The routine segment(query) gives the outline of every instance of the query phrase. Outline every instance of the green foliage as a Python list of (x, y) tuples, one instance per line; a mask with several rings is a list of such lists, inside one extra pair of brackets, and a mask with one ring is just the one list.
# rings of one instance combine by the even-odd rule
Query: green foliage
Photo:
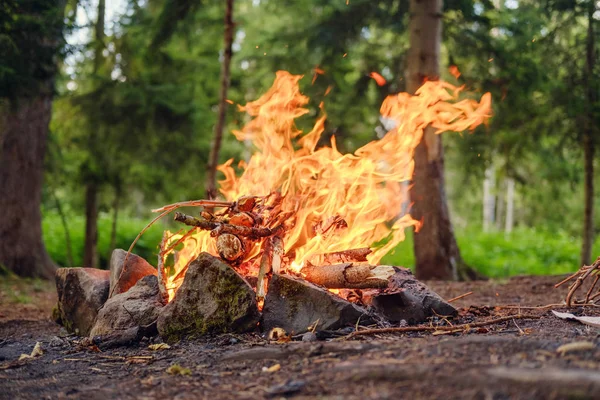
[[(43, 218), (43, 234), (46, 247), (53, 260), (60, 266), (68, 266), (68, 261), (64, 230), (59, 215), (54, 212), (45, 212)], [(140, 239), (132, 251), (144, 258), (151, 264), (156, 266), (157, 262), (158, 246), (162, 237), (162, 232), (165, 226), (159, 222), (149, 229)], [(137, 235), (149, 221), (127, 217), (119, 218), (116, 242), (116, 247), (127, 250)], [(84, 216), (74, 215), (68, 217), (68, 227), (71, 238), (73, 250), (74, 266), (82, 266), (85, 225)], [(110, 237), (112, 222), (110, 216), (102, 213), (98, 222), (99, 235), (98, 248), (100, 259), (99, 266), (103, 269), (108, 269), (110, 258)]]
[[(467, 264), (486, 276), (492, 278), (503, 278), (516, 275), (549, 275), (570, 273), (576, 271), (579, 267), (579, 257), (580, 239), (561, 230), (553, 231), (529, 228), (520, 228), (507, 235), (500, 232), (482, 233), (480, 229), (473, 228), (457, 231), (457, 238), (462, 255)], [(407, 235), (407, 240), (402, 243), (382, 260), (382, 264), (396, 265), (414, 268), (414, 263), (412, 235)], [(595, 254), (600, 254), (600, 239), (597, 239), (594, 248)]]
[(42, 88), (47, 91), (52, 91), (50, 83), (56, 72), (55, 58), (63, 45), (62, 38), (64, 3), (50, 0), (31, 0), (27, 1), (3, 0), (0, 4), (0, 98), (7, 98), (14, 101), (18, 96), (26, 96), (32, 93), (36, 93)]

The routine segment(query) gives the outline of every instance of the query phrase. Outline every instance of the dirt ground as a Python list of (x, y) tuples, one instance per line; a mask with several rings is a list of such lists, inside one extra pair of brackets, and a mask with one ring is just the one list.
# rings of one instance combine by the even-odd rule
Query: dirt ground
[[(462, 310), (452, 324), (480, 322), (502, 316), (522, 313), (540, 318), (512, 320), (487, 327), (439, 335), (426, 332), (396, 333), (315, 342), (269, 343), (259, 335), (226, 335), (200, 340), (179, 342), (164, 350), (149, 350), (149, 340), (135, 346), (104, 351), (81, 346), (79, 338), (68, 335), (48, 318), (56, 296), (52, 284), (4, 283), (0, 289), (0, 399), (193, 399), (197, 398), (230, 399), (292, 398), (297, 399), (383, 399), (394, 398), (521, 399), (600, 398), (600, 329), (556, 318), (548, 308), (532, 309), (528, 307), (560, 303), (565, 289), (552, 289), (561, 277), (517, 277), (503, 282), (444, 283), (431, 281), (428, 285), (446, 299), (471, 291), (475, 293), (455, 303)], [(44, 354), (33, 359), (16, 361), (22, 353), (31, 353), (37, 341), (41, 343)], [(600, 308), (585, 307), (569, 310), (578, 315), (600, 316)], [(576, 342), (592, 342), (563, 348), (559, 346)]]

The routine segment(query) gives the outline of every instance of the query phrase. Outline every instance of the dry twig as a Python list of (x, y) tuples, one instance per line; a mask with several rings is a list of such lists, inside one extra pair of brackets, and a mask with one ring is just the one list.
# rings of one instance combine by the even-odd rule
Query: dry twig
[(472, 291), (465, 293), (461, 295), (460, 295), (446, 301), (449, 303), (453, 302), (471, 295), (474, 293)]
[(534, 316), (517, 314), (510, 316), (506, 316), (486, 321), (450, 326), (437, 326), (427, 325), (404, 327), (383, 328), (371, 329), (360, 331), (356, 331), (344, 337), (346, 339), (353, 338), (351, 337), (388, 333), (426, 332), (445, 331), (458, 331), (487, 326), (508, 321), (515, 319), (539, 319), (539, 316)]
[[(590, 303), (600, 296), (600, 289), (594, 295), (593, 292), (600, 279), (600, 257), (598, 257), (596, 261), (590, 266), (583, 266), (574, 274), (568, 277), (555, 285), (555, 288), (559, 287), (565, 283), (570, 281), (576, 277), (577, 278), (569, 287), (565, 300), (567, 307), (571, 307), (573, 303), (575, 294), (582, 285), (583, 283), (590, 275), (595, 274), (595, 278), (587, 292), (585, 299), (580, 303)], [(574, 304), (579, 305), (576, 300)]]

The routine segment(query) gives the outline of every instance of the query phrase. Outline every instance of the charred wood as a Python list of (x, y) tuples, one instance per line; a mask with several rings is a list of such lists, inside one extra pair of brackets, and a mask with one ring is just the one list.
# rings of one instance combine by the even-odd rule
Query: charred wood
[(246, 237), (250, 239), (257, 239), (270, 236), (277, 232), (278, 228), (271, 229), (264, 227), (253, 227), (241, 226), (224, 223), (209, 221), (201, 217), (198, 218), (177, 212), (175, 214), (174, 220), (190, 226), (195, 226), (201, 229), (211, 231), (211, 236), (217, 236), (221, 234), (228, 233), (238, 236)]

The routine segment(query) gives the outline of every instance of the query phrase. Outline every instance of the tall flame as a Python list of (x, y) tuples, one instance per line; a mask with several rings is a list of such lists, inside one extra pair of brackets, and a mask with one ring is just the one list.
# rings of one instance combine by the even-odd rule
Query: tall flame
[[(307, 259), (326, 253), (356, 248), (377, 246), (368, 257), (369, 263), (376, 263), (391, 249), (404, 239), (404, 229), (410, 226), (418, 226), (419, 222), (408, 215), (398, 216), (403, 204), (408, 201), (401, 184), (410, 180), (414, 169), (413, 153), (420, 141), (427, 126), (433, 126), (438, 132), (471, 130), (488, 120), (491, 114), (491, 97), (489, 93), (484, 94), (479, 102), (468, 99), (456, 101), (462, 88), (441, 81), (427, 82), (413, 96), (406, 93), (387, 96), (381, 107), (381, 116), (395, 121), (395, 126), (382, 139), (373, 141), (360, 148), (353, 154), (342, 154), (338, 150), (333, 136), (329, 146), (317, 147), (324, 131), (326, 116), (321, 103), (321, 115), (310, 132), (304, 133), (295, 126), (295, 119), (310, 112), (306, 107), (309, 99), (300, 92), (298, 82), (303, 77), (279, 70), (272, 87), (262, 97), (240, 108), (254, 118), (242, 130), (233, 132), (239, 141), (250, 140), (257, 149), (248, 163), (238, 163), (244, 173), (237, 177), (231, 159), (218, 168), (226, 177), (220, 184), (220, 191), (226, 199), (232, 201), (247, 195), (265, 196), (278, 191), (283, 197), (282, 210), (294, 212), (294, 224), (284, 232), (285, 253), (293, 256), (293, 260), (287, 267), (296, 273)], [(179, 252), (169, 284), (170, 298), (179, 286), (188, 263), (202, 251), (217, 254), (213, 238), (206, 232), (199, 231), (184, 240), (184, 249)], [(315, 227), (330, 223), (333, 218), (343, 219), (346, 223), (341, 229), (320, 230)], [(170, 243), (180, 239), (180, 234), (170, 237)], [(257, 255), (257, 247), (247, 258)]]

